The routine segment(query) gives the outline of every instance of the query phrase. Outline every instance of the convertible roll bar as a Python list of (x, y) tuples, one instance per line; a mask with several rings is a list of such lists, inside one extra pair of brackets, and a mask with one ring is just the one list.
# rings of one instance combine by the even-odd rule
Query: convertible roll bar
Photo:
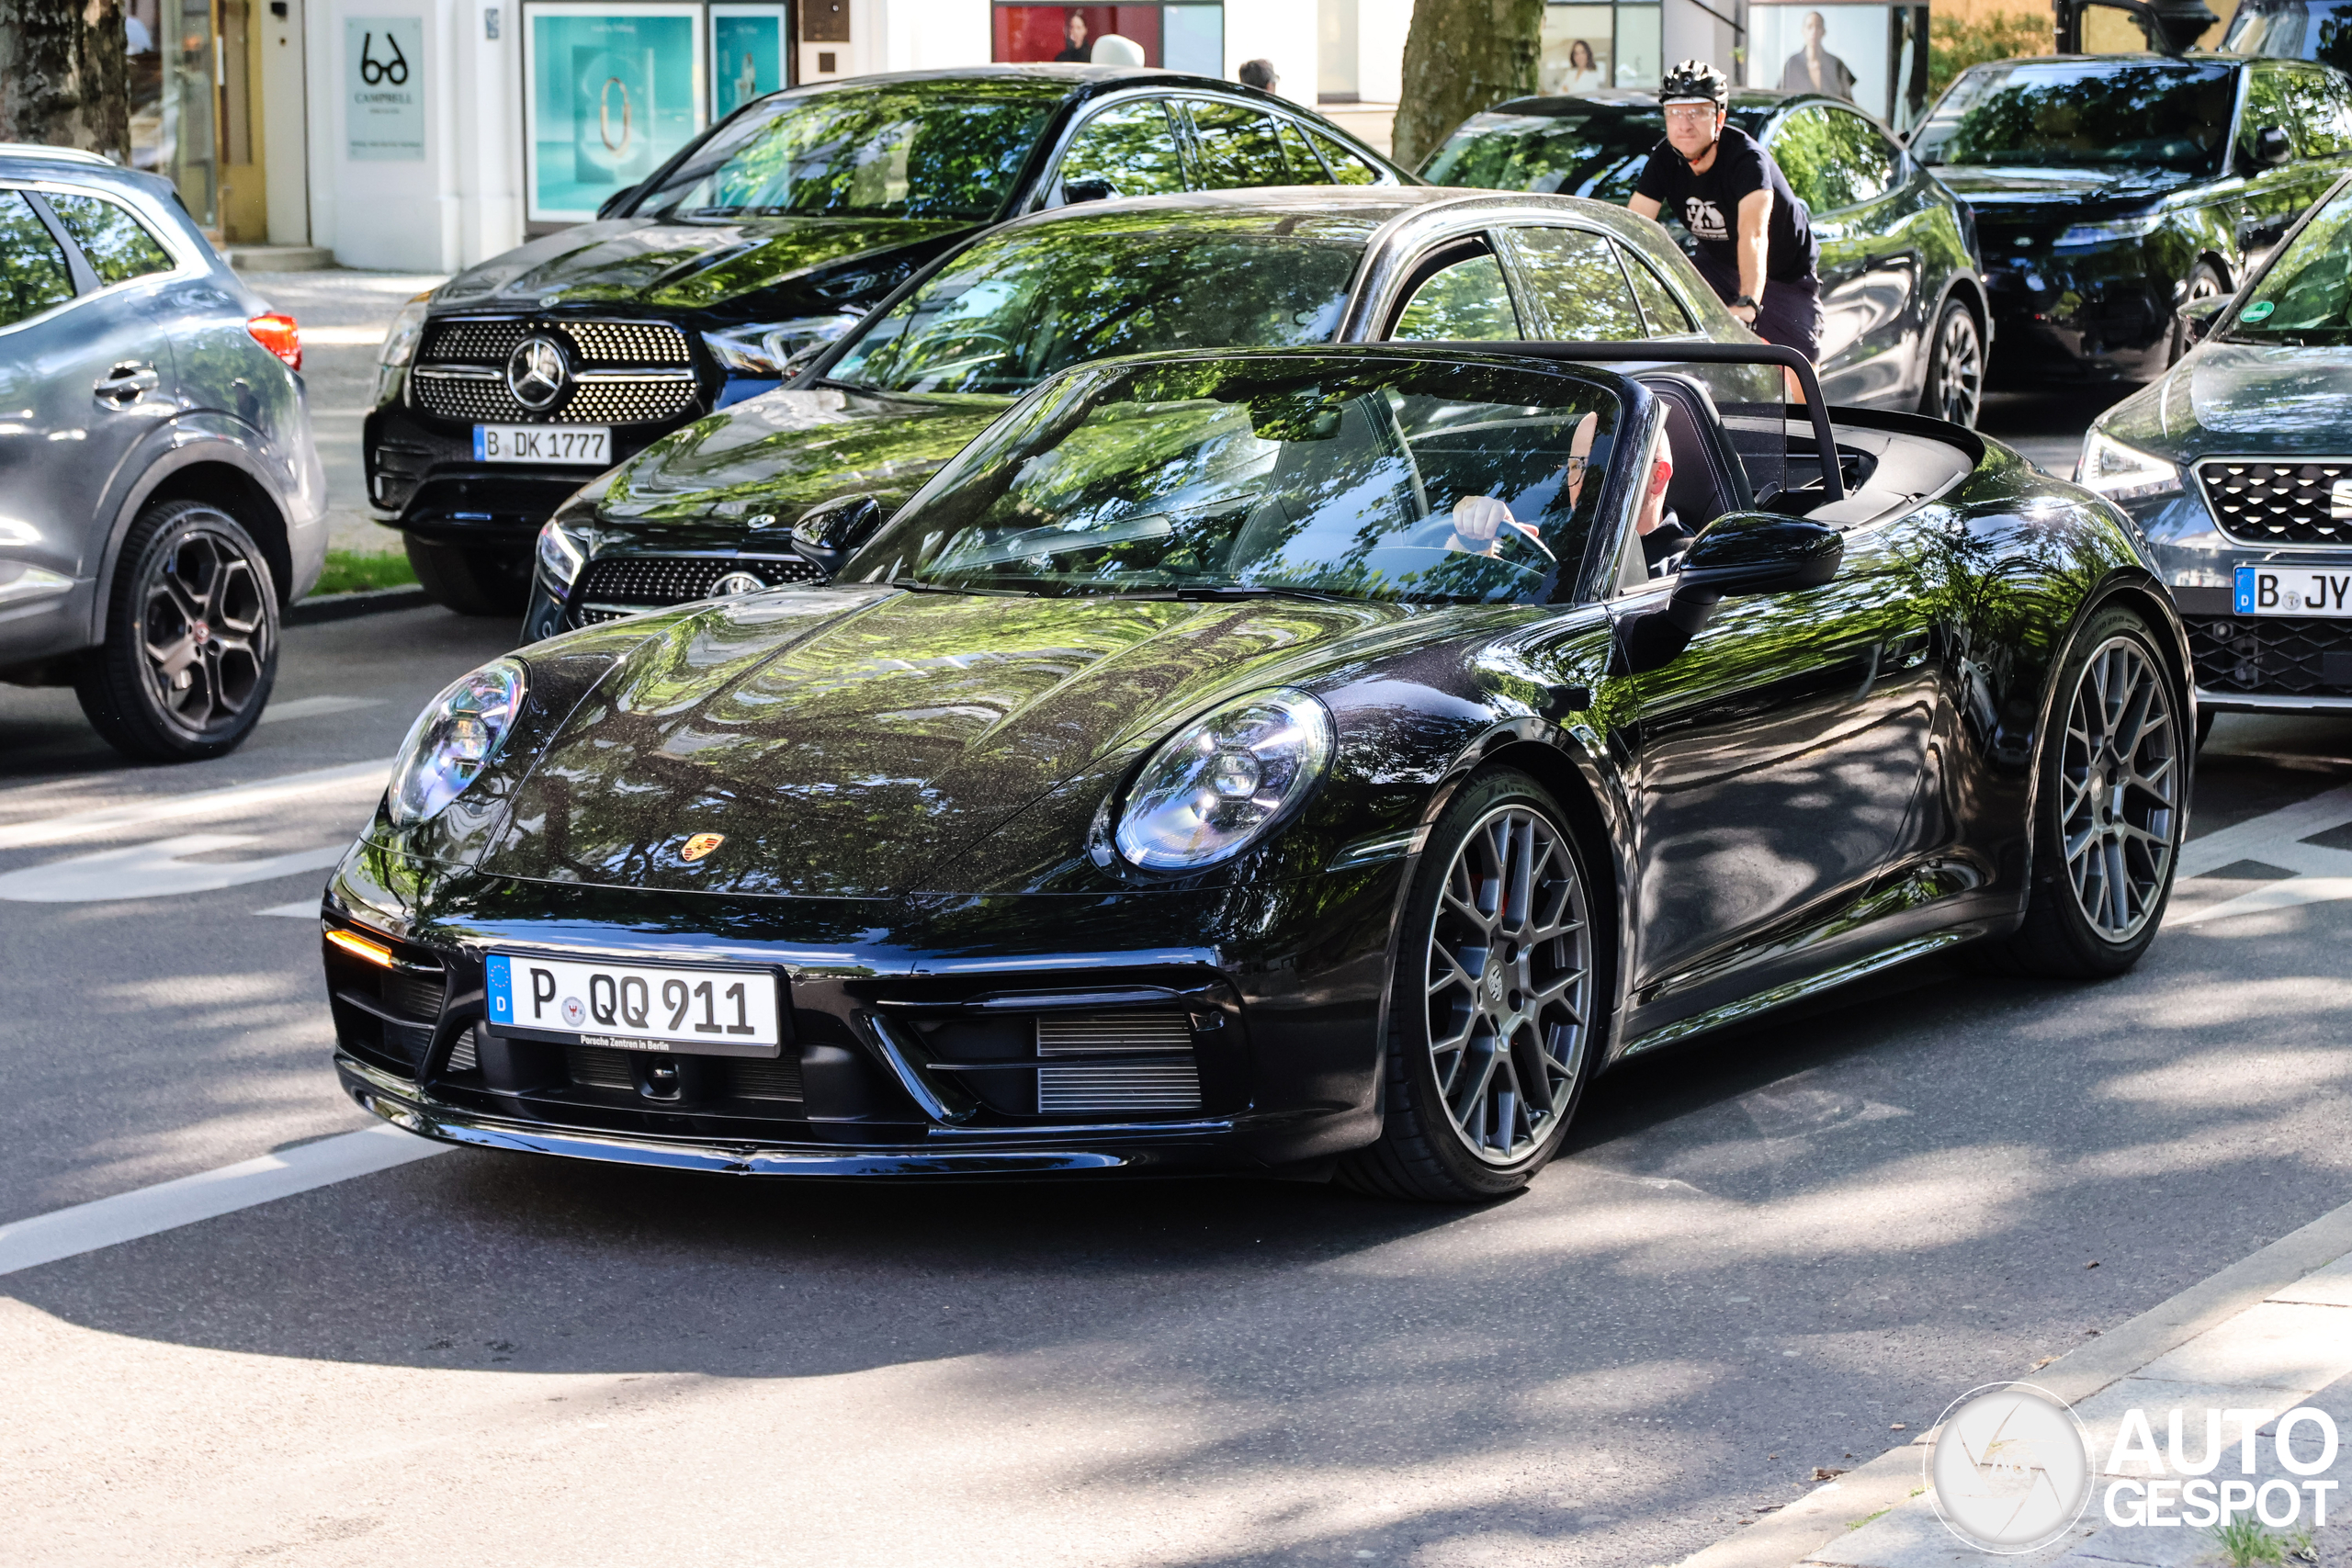
[(1745, 344), (1679, 341), (1639, 340), (1611, 342), (1551, 341), (1419, 343), (1404, 345), (1421, 350), (1442, 348), (1576, 362), (1642, 362), (1660, 364), (1747, 364), (1777, 366), (1797, 376), (1821, 457), (1822, 480), (1827, 502), (1843, 500), (1845, 493), (1833, 431), (1815, 367), (1793, 349), (1769, 344)]

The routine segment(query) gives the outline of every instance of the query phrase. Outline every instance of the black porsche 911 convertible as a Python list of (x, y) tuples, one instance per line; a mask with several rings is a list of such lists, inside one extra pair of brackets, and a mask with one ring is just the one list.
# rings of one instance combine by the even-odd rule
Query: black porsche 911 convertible
[[(2044, 974), (2100, 976), (2135, 963), (2160, 922), (2189, 804), (2194, 714), (2181, 625), (2120, 513), (1962, 428), (1897, 413), (1718, 406), (1689, 375), (1612, 371), (1655, 345), (1429, 344), (1145, 355), (1070, 369), (1018, 401), (856, 550), (831, 588), (781, 588), (596, 626), (526, 648), (457, 682), (416, 722), (381, 807), (327, 889), (323, 947), (343, 1083), (365, 1108), (418, 1134), (459, 1143), (723, 1173), (930, 1176), (1212, 1170), (1322, 1172), (1387, 1195), (1466, 1201), (1517, 1189), (1558, 1149), (1587, 1080), (1600, 1068), (1952, 943)], [(1802, 363), (1773, 348), (1690, 344), (1694, 360)]]

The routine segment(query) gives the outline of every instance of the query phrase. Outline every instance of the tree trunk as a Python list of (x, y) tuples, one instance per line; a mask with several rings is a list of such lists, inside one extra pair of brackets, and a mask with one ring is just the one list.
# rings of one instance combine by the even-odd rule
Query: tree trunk
[(0, 140), (99, 152), (127, 163), (130, 152), (126, 33), (119, 0), (0, 0)]
[(1416, 0), (1404, 54), (1402, 100), (1393, 130), (1393, 158), (1408, 169), (1417, 165), (1465, 119), (1502, 100), (1536, 92), (1544, 0)]

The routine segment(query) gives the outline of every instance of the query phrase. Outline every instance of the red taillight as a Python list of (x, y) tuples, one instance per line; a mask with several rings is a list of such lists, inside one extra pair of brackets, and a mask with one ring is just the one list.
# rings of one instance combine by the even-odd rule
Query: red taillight
[(250, 319), (247, 324), (249, 333), (264, 347), (295, 370), (300, 371), (303, 363), (298, 324), (293, 317), (278, 313), (268, 313)]

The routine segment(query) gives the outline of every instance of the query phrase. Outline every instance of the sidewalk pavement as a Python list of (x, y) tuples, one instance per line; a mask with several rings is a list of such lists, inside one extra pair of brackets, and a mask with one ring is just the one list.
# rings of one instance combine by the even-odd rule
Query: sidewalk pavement
[[(1684, 1560), (1679, 1568), (2187, 1568), (2221, 1562), (2219, 1543), (2202, 1529), (2111, 1525), (2101, 1506), (2110, 1479), (2149, 1473), (2132, 1463), (2110, 1473), (2107, 1465), (2125, 1411), (2147, 1412), (2161, 1450), (2172, 1409), (2185, 1412), (2184, 1448), (2192, 1458), (2202, 1454), (2205, 1409), (2290, 1410), (2306, 1404), (2328, 1413), (2352, 1450), (2352, 1204), (2346, 1204), (2052, 1363), (2017, 1370), (2014, 1376), (2070, 1402), (2088, 1429), (2096, 1483), (2091, 1503), (2070, 1534), (2038, 1552), (1996, 1558), (1966, 1545), (1943, 1527), (1928, 1489), (1926, 1461), (1937, 1430), (1911, 1434), (1898, 1448), (1823, 1484), (1755, 1525)], [(2335, 1568), (2352, 1557), (2342, 1543), (2352, 1537), (2352, 1487), (2331, 1495), (2327, 1527), (2316, 1531), (2321, 1568)], [(2260, 1427), (2256, 1475), (2240, 1476), (2235, 1425), (2224, 1426), (2229, 1450), (2213, 1478), (2301, 1480), (2278, 1471), (2271, 1441), (2276, 1420)], [(2308, 1425), (2298, 1429), (2298, 1450), (2308, 1455), (2316, 1436)], [(2298, 1525), (2312, 1523), (2307, 1505)]]

